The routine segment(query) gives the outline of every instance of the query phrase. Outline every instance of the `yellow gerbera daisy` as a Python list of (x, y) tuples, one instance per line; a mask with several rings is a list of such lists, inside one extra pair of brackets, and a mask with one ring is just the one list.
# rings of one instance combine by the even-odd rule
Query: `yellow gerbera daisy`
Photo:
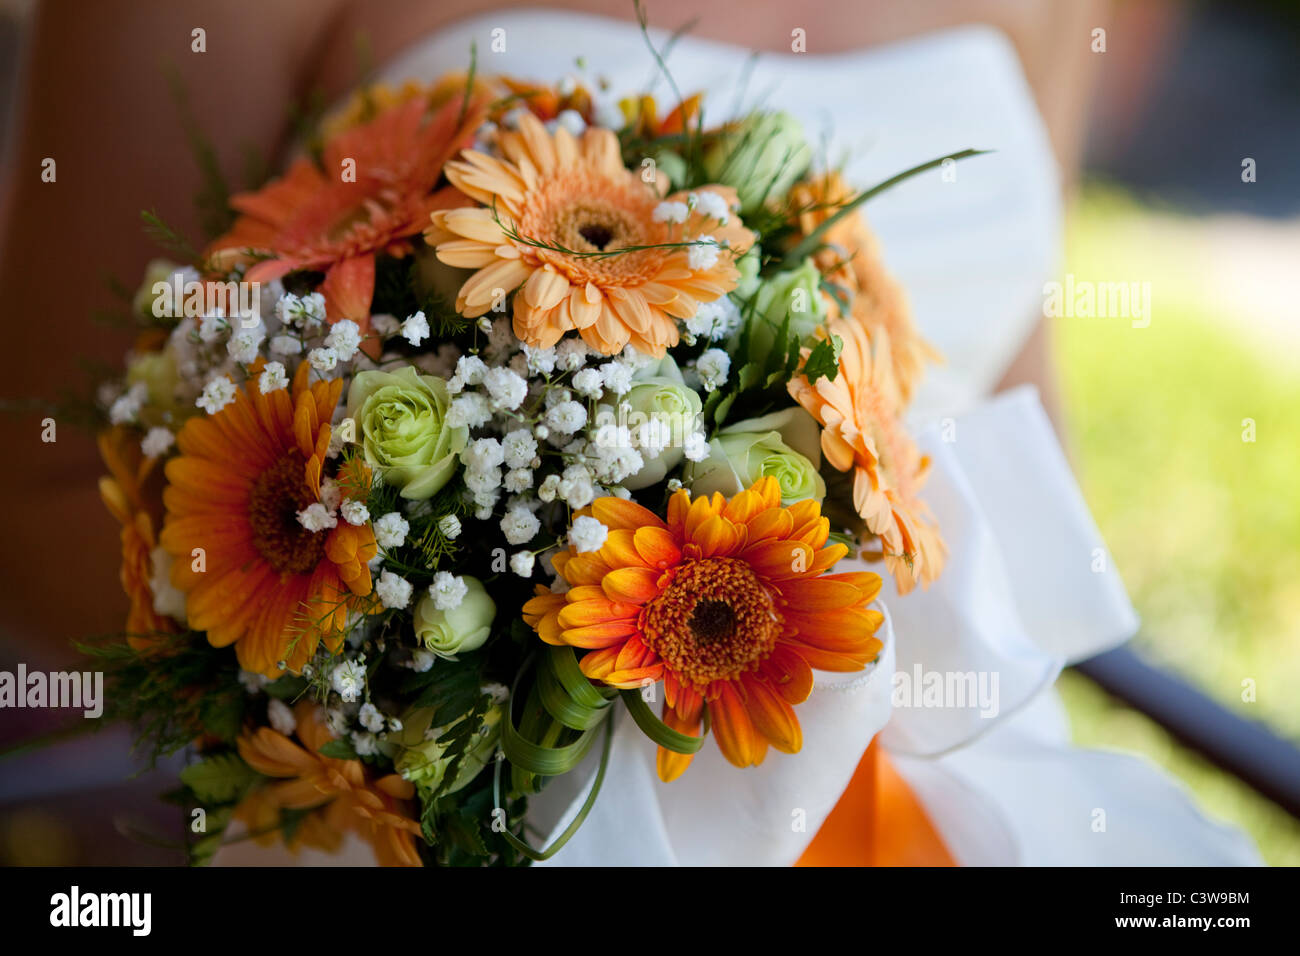
[[(533, 347), (551, 347), (568, 331), (577, 330), (589, 347), (613, 356), (630, 344), (645, 354), (660, 356), (678, 341), (677, 320), (693, 317), (701, 303), (715, 300), (735, 287), (739, 274), (734, 261), (754, 240), (738, 219), (735, 192), (715, 185), (667, 197), (667, 207), (661, 192), (623, 165), (617, 137), (607, 129), (589, 129), (578, 139), (561, 126), (552, 136), (533, 115), (521, 116), (518, 131), (500, 133), (502, 160), (469, 149), (446, 167), (447, 177), (458, 190), (484, 206), (438, 210), (425, 236), (444, 264), (478, 271), (461, 287), (455, 309), (469, 317), (481, 316), (499, 304), (503, 294), (520, 289), (512, 305), (516, 337)], [(661, 174), (655, 183), (667, 185)]]

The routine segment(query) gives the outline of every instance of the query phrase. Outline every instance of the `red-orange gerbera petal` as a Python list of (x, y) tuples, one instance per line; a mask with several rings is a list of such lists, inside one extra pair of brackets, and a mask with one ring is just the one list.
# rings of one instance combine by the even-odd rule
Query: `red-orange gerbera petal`
[[(787, 753), (799, 751), (803, 738), (793, 706), (807, 698), (812, 688), (812, 667), (857, 671), (876, 658), (882, 644), (874, 636), (884, 617), (867, 606), (879, 592), (880, 576), (869, 573), (824, 574), (845, 552), (844, 545), (827, 545), (817, 502), (782, 508), (778, 483), (769, 476), (728, 501), (720, 495), (692, 500), (688, 491), (679, 491), (669, 500), (666, 523), (640, 506), (615, 498), (600, 498), (584, 511), (613, 527), (599, 553), (561, 552), (553, 564), (571, 588), (561, 595), (542, 591), (525, 605), (525, 619), (545, 641), (585, 649), (579, 667), (588, 678), (626, 689), (664, 680), (664, 723), (687, 735), (699, 735), (706, 714), (723, 755), (738, 767), (761, 763), (770, 746)], [(661, 779), (671, 780), (683, 773), (691, 757), (660, 748), (657, 766)]]

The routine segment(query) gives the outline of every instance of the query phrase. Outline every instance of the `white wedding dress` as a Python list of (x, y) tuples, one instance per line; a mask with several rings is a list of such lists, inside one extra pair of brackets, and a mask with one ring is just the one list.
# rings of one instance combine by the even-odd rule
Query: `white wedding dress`
[[(887, 588), (888, 634), (883, 658), (865, 675), (820, 675), (812, 697), (798, 709), (805, 745), (799, 755), (772, 754), (760, 768), (737, 770), (708, 744), (679, 781), (663, 785), (654, 774), (654, 748), (629, 719), (621, 719), (602, 792), (586, 822), (551, 865), (791, 864), (800, 856), (846, 786), (865, 747), (877, 733), (954, 857), (962, 865), (1257, 864), (1256, 850), (1241, 833), (1202, 818), (1183, 788), (1139, 758), (1073, 748), (1053, 684), (1062, 666), (1121, 644), (1137, 630), (1136, 616), (1032, 388), (987, 398), (1040, 315), (1043, 283), (1059, 265), (1061, 210), (1055, 161), (1013, 48), (1001, 33), (968, 26), (869, 51), (837, 55), (766, 54), (753, 66), (742, 105), (783, 109), (801, 118), (812, 142), (826, 141), (850, 183), (867, 187), (915, 164), (970, 146), (997, 152), (961, 162), (953, 179), (936, 170), (891, 189), (864, 207), (891, 270), (908, 292), (918, 325), (947, 361), (930, 370), (916, 401), (913, 423), (934, 466), (925, 492), (953, 553), (937, 585), (899, 600)], [(636, 24), (554, 11), (501, 11), (459, 23), (417, 44), (380, 73), (383, 80), (428, 79), (468, 65), (470, 42), (477, 42), (479, 69), (554, 84), (585, 56), (588, 78), (605, 77), (618, 95), (643, 90), (655, 71)], [(706, 121), (718, 121), (734, 111), (749, 51), (688, 36), (674, 44), (668, 63), (681, 92), (706, 91)], [(996, 708), (891, 705), (891, 682), (936, 673), (997, 677)], [(534, 825), (557, 833), (580, 804), (594, 769), (594, 756), (532, 801)], [(667, 105), (672, 93), (660, 79), (654, 92)]]

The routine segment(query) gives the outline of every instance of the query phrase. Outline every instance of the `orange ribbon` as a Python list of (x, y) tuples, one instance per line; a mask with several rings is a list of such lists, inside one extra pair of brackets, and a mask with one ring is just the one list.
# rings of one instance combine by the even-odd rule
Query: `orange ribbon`
[(847, 788), (795, 866), (952, 866), (956, 865), (921, 804), (874, 739), (863, 755)]

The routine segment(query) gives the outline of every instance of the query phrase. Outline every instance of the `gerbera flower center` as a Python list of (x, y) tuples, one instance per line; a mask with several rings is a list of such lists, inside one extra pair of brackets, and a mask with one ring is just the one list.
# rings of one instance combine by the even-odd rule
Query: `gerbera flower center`
[(745, 562), (726, 557), (693, 561), (679, 568), (670, 586), (646, 605), (641, 625), (645, 641), (681, 679), (701, 687), (715, 680), (732, 678), (752, 670), (772, 652), (784, 624), (767, 589)]
[(576, 184), (571, 178), (559, 177), (541, 185), (518, 225), (518, 234), (538, 239), (544, 246), (531, 246), (527, 251), (565, 274), (573, 282), (593, 281), (601, 285), (632, 285), (649, 280), (660, 269), (664, 249), (641, 249), (667, 241), (662, 225), (652, 220), (657, 197), (633, 174), (625, 182), (594, 178)]
[(248, 513), (254, 547), (276, 571), (285, 574), (302, 574), (313, 571), (323, 559), (327, 534), (309, 532), (298, 522), (297, 513), (316, 501), (305, 485), (305, 459), (295, 450), (287, 454), (261, 474), (253, 483), (249, 497)]

